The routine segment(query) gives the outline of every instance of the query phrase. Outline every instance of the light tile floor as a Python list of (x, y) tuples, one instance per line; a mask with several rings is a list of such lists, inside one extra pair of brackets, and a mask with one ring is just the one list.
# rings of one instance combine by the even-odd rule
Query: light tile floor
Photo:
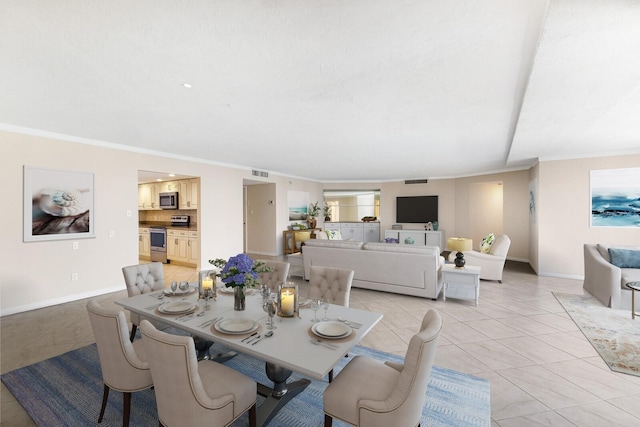
[[(416, 332), (426, 311), (431, 308), (438, 309), (444, 320), (444, 327), (434, 364), (489, 379), (491, 384), (491, 413), (493, 426), (640, 426), (640, 377), (611, 372), (554, 297), (552, 291), (582, 294), (582, 281), (536, 276), (526, 264), (508, 262), (503, 283), (481, 281), (480, 305), (475, 308), (472, 301), (449, 300), (444, 302), (353, 288), (351, 295), (351, 306), (384, 313), (384, 319), (360, 344), (403, 356), (410, 338)], [(83, 300), (1, 318), (0, 366), (2, 374), (94, 342), (85, 307), (87, 300)], [(35, 425), (6, 388), (2, 384), (0, 414), (0, 426), (31, 426)], [(166, 280), (197, 280), (194, 269), (167, 265), (165, 269)], [(125, 290), (99, 297), (102, 303), (109, 303), (127, 296)]]

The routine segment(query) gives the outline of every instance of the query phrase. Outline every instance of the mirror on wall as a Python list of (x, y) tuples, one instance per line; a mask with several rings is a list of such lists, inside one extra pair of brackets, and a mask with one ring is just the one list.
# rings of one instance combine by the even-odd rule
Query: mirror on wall
[(332, 222), (360, 221), (364, 216), (374, 216), (379, 218), (380, 206), (380, 190), (325, 190), (323, 194), (324, 201), (328, 208), (328, 216)]

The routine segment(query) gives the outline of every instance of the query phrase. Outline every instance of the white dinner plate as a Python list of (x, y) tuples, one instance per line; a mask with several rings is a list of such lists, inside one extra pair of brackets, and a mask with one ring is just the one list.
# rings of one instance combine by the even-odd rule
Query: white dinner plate
[(158, 311), (167, 314), (183, 314), (195, 310), (196, 306), (196, 303), (180, 300), (178, 301), (172, 301), (162, 305), (158, 307)]
[(170, 289), (165, 289), (164, 292), (166, 295), (173, 296), (179, 296), (189, 294), (196, 291), (196, 289), (190, 287), (190, 288), (184, 291), (178, 289), (177, 288), (175, 292)]
[(301, 298), (299, 302), (299, 307), (303, 308), (310, 307), (311, 305), (311, 300), (307, 298)]
[(324, 338), (335, 339), (342, 338), (347, 336), (351, 334), (352, 330), (349, 326), (341, 322), (335, 321), (325, 321), (316, 323), (312, 327), (312, 332), (315, 334)]
[(259, 327), (258, 323), (252, 320), (248, 319), (225, 319), (218, 322), (214, 325), (215, 329), (221, 332), (228, 334), (241, 334), (248, 333), (254, 331)]

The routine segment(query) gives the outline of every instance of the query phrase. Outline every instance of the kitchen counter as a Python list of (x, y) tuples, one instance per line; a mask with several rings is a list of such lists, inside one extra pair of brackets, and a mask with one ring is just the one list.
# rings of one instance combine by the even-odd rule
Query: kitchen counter
[(172, 229), (192, 231), (197, 231), (197, 224), (191, 224), (188, 226), (173, 226), (170, 222), (152, 221), (148, 221), (146, 222), (139, 222), (139, 228), (160, 227), (165, 227), (168, 229)]

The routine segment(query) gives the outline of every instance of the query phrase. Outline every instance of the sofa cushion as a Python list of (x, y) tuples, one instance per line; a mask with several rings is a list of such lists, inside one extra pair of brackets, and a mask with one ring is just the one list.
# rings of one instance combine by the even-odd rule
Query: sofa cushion
[(640, 269), (632, 268), (621, 268), (621, 285), (623, 290), (630, 290), (626, 286), (627, 283), (634, 282), (640, 282)]
[(621, 268), (640, 268), (640, 251), (628, 249), (614, 248), (610, 248), (608, 250), (611, 262), (614, 265)]
[(377, 242), (368, 242), (363, 245), (362, 249), (365, 250), (402, 253), (429, 254), (432, 255), (439, 255), (439, 248), (430, 246), (418, 246), (389, 244), (385, 243)]
[(495, 241), (495, 237), (494, 233), (490, 233), (484, 237), (483, 238), (480, 245), (480, 252), (482, 253), (489, 254), (490, 252), (491, 247)]
[(312, 239), (306, 241), (304, 245), (311, 246), (317, 246), (330, 247), (350, 249), (358, 249), (358, 250), (362, 248), (363, 242), (352, 241), (338, 240), (324, 240)]
[(628, 249), (638, 251), (640, 251), (640, 246), (628, 245), (617, 245), (613, 246), (601, 244), (597, 244), (596, 247), (597, 250), (604, 260), (605, 260), (611, 264), (611, 260), (609, 252), (609, 248), (618, 249)]

